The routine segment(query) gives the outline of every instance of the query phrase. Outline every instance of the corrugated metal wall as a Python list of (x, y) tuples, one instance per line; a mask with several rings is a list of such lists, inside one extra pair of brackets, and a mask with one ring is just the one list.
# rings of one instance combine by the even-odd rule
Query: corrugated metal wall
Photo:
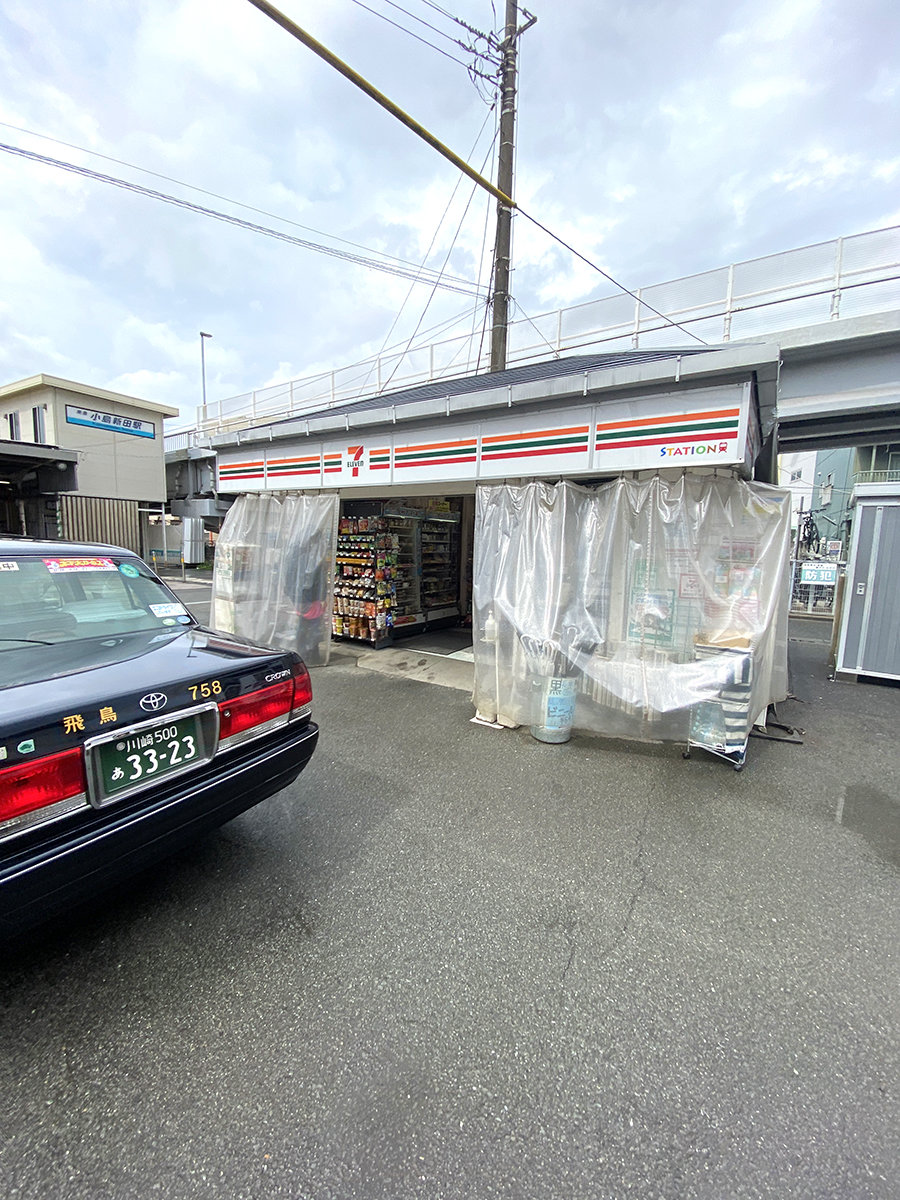
[(142, 550), (141, 544), (139, 506), (137, 501), (85, 496), (74, 494), (59, 494), (59, 536), (65, 539), (108, 543), (127, 548), (139, 554)]

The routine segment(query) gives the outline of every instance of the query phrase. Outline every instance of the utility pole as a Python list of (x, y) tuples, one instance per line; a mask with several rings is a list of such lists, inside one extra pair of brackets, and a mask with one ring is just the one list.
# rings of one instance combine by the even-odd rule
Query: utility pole
[[(517, 46), (518, 36), (536, 22), (536, 18), (525, 12), (528, 20), (521, 30), (517, 28), (518, 14), (517, 0), (506, 0), (505, 25), (500, 76), (500, 119), (499, 123), (498, 190), (508, 197), (512, 196), (515, 152)], [(492, 294), (492, 316), (491, 371), (502, 371), (506, 368), (508, 322), (509, 318), (512, 208), (498, 200)]]
[(202, 391), (203, 417), (204, 421), (207, 415), (206, 410), (207, 403), (206, 390), (205, 348), (205, 340), (212, 337), (211, 333), (200, 331), (201, 365)]

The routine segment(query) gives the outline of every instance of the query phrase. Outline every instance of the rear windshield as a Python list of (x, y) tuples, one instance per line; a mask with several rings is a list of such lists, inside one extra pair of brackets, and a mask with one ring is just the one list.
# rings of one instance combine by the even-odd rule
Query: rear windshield
[(26, 644), (42, 645), (152, 631), (161, 632), (196, 623), (174, 596), (139, 560), (114, 556), (0, 557), (0, 652), (22, 649)]

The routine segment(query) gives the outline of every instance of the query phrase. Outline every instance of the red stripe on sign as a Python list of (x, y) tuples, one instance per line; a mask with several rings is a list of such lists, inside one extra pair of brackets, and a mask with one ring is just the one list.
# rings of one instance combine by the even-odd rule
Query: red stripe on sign
[(270, 469), (269, 473), (269, 477), (273, 479), (295, 475), (318, 475), (320, 472), (318, 467), (314, 468), (306, 469), (280, 470)]
[(435, 451), (447, 449), (452, 449), (458, 447), (467, 448), (475, 445), (475, 439), (471, 438), (437, 443), (423, 444), (414, 444), (397, 448), (395, 453), (407, 453), (414, 452)]
[(553, 447), (500, 453), (482, 454), (482, 461), (493, 461), (514, 458), (571, 453), (582, 453), (589, 448), (583, 445), (575, 446)]
[(499, 443), (506, 441), (517, 441), (530, 440), (545, 437), (568, 436), (585, 434), (589, 433), (589, 426), (570, 427), (517, 433), (513, 434), (495, 435), (483, 437), (482, 441), (484, 445)]
[(464, 456), (440, 458), (435, 460), (411, 461), (402, 461), (395, 463), (396, 467), (432, 467), (439, 466), (450, 463), (467, 463), (476, 461), (476, 456), (473, 454)]
[(740, 409), (713, 410), (691, 413), (686, 413), (653, 417), (602, 423), (597, 424), (597, 431), (612, 431), (617, 429), (636, 430), (640, 427), (656, 425), (667, 423), (678, 424), (689, 423), (699, 420), (711, 419), (736, 418), (740, 416)]
[(241, 473), (231, 474), (224, 476), (220, 476), (220, 480), (224, 482), (241, 479), (264, 478), (264, 472), (243, 472)]
[(640, 439), (628, 440), (611, 443), (607, 442), (599, 443), (596, 449), (601, 450), (684, 443), (689, 442), (716, 442), (724, 440), (736, 439), (738, 435), (737, 430), (723, 432), (717, 431), (687, 435), (677, 435), (647, 439)]
[(370, 463), (370, 469), (373, 470), (390, 469), (390, 463)]

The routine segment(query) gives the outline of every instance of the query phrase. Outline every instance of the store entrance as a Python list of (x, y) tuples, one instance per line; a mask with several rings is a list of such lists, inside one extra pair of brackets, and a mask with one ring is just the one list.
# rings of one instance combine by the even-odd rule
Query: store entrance
[(334, 576), (333, 635), (336, 640), (367, 643), (375, 648), (394, 646), (443, 655), (466, 655), (471, 652), (472, 550), (474, 530), (474, 496), (348, 499), (341, 501)]

